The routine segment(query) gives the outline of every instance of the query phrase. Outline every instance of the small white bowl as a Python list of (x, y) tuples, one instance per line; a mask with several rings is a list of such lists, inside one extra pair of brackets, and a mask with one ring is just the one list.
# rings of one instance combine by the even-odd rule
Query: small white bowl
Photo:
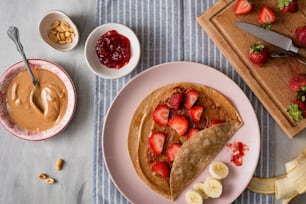
[[(39, 31), (42, 38), (46, 43), (55, 49), (61, 51), (69, 51), (76, 47), (79, 41), (79, 32), (76, 25), (73, 22), (68, 15), (67, 15), (63, 12), (59, 10), (52, 10), (54, 11), (49, 11), (42, 19), (39, 25)], [(53, 42), (49, 37), (50, 29), (51, 24), (57, 20), (60, 21), (66, 21), (74, 31), (74, 36), (71, 43), (61, 44)]]
[(6, 96), (7, 90), (12, 79), (25, 70), (25, 66), (23, 61), (18, 62), (7, 69), (2, 75), (0, 79), (0, 123), (8, 132), (17, 137), (26, 140), (35, 141), (44, 140), (54, 136), (66, 127), (71, 120), (74, 114), (76, 106), (76, 95), (75, 88), (73, 82), (66, 71), (63, 68), (56, 64), (45, 60), (39, 59), (30, 59), (29, 62), (32, 68), (34, 69), (38, 68), (47, 70), (53, 73), (59, 77), (64, 84), (68, 92), (68, 100), (67, 109), (63, 117), (60, 122), (53, 127), (47, 130), (41, 131), (33, 131), (24, 129), (20, 127), (12, 121), (9, 114), (7, 109)]
[[(135, 33), (131, 29), (124, 25), (115, 23), (108, 23), (95, 28), (89, 35), (86, 41), (85, 46), (84, 52), (85, 58), (90, 69), (97, 75), (104, 78), (111, 79), (119, 78), (124, 76), (128, 74), (133, 71), (136, 67), (139, 61), (140, 57), (140, 43)], [(131, 48), (131, 57), (128, 63), (119, 69), (109, 68), (101, 64), (98, 57), (95, 49), (98, 39), (104, 34), (111, 30), (116, 30), (120, 34), (128, 38), (130, 42)]]

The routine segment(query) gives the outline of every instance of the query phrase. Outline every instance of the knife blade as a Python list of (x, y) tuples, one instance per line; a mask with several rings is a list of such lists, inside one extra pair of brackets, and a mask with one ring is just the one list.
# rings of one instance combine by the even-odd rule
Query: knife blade
[(275, 46), (283, 49), (287, 51), (292, 51), (290, 52), (298, 53), (300, 49), (293, 45), (292, 39), (288, 37), (278, 33), (270, 30), (266, 30), (263, 28), (259, 27), (259, 26), (241, 22), (234, 22), (234, 24), (244, 31), (246, 31), (254, 36), (271, 44)]

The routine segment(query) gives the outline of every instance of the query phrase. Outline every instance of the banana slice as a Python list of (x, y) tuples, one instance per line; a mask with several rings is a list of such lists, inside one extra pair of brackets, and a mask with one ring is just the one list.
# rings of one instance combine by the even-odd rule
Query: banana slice
[(210, 178), (211, 179), (207, 179), (204, 183), (204, 191), (207, 196), (211, 198), (219, 198), (221, 196), (223, 189), (223, 187), (220, 181), (216, 179)]
[(201, 194), (194, 190), (190, 190), (186, 192), (185, 195), (185, 201), (189, 204), (203, 204), (203, 199), (201, 195)]
[(219, 180), (223, 179), (227, 177), (229, 173), (229, 169), (227, 165), (224, 162), (220, 161), (214, 161), (214, 162), (210, 164), (209, 168), (209, 172), (211, 175), (213, 177)]
[(207, 199), (208, 199), (208, 197), (204, 191), (204, 183), (200, 182), (195, 184), (194, 183), (193, 190), (195, 191), (201, 194), (201, 195), (204, 200)]

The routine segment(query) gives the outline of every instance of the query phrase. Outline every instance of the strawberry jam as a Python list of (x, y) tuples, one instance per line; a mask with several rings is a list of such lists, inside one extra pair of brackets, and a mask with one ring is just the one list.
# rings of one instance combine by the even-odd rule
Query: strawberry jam
[(226, 146), (231, 149), (232, 154), (231, 155), (231, 162), (237, 166), (242, 166), (243, 164), (243, 157), (245, 156), (245, 152), (249, 150), (249, 146), (240, 141), (236, 141), (232, 143), (228, 143)]
[(103, 34), (98, 40), (95, 49), (100, 62), (102, 64), (109, 68), (118, 69), (122, 68), (125, 65), (129, 62), (131, 55), (131, 53), (130, 42), (128, 38), (120, 34), (115, 30), (111, 30)]

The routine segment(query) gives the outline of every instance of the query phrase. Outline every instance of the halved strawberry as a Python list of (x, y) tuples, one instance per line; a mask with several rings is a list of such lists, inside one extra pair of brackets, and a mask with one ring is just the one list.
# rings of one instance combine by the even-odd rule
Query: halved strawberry
[(157, 175), (163, 178), (169, 177), (170, 173), (170, 169), (166, 162), (158, 162), (154, 164), (151, 168), (152, 171)]
[(187, 138), (188, 139), (189, 139), (193, 136), (198, 132), (199, 132), (199, 129), (195, 128), (191, 128), (188, 133)]
[(194, 105), (198, 98), (199, 94), (199, 92), (197, 90), (191, 89), (187, 91), (185, 95), (184, 102), (185, 107), (188, 109), (189, 109)]
[(170, 162), (174, 161), (175, 158), (177, 154), (179, 149), (180, 149), (181, 145), (182, 144), (175, 143), (173, 144), (167, 149), (166, 153), (168, 161)]
[(166, 105), (158, 105), (153, 112), (153, 119), (158, 125), (162, 126), (166, 126), (168, 122), (168, 118), (170, 110), (170, 108)]
[(262, 43), (258, 42), (250, 46), (248, 57), (252, 63), (253, 63), (259, 66), (260, 67), (262, 67), (266, 61), (267, 61), (269, 56), (268, 52), (266, 48)]
[(252, 0), (238, 0), (236, 4), (234, 9), (234, 13), (237, 15), (247, 14), (248, 13), (253, 9)]
[(168, 125), (168, 126), (172, 128), (177, 132), (179, 136), (183, 136), (186, 132), (188, 129), (188, 121), (186, 117), (182, 116), (174, 116), (169, 120)]
[(297, 0), (278, 0), (278, 8), (279, 8), (284, 12), (288, 12), (293, 13), (298, 11), (298, 5)]
[(178, 110), (182, 101), (183, 97), (183, 93), (173, 93), (169, 99), (169, 102), (173, 108), (173, 109)]
[(225, 122), (223, 120), (215, 119), (216, 120), (211, 120), (210, 124), (210, 128), (211, 127), (220, 123), (221, 123)]
[(166, 136), (164, 133), (160, 132), (155, 132), (149, 137), (148, 142), (149, 142), (149, 146), (153, 152), (157, 155), (160, 155), (162, 153)]
[(262, 25), (270, 25), (276, 21), (276, 17), (274, 11), (270, 8), (266, 6), (265, 7), (264, 5), (260, 11), (259, 17), (258, 18), (258, 22)]
[(197, 123), (200, 121), (202, 114), (204, 110), (204, 107), (202, 106), (195, 106), (191, 108), (190, 111), (191, 117), (194, 122)]

